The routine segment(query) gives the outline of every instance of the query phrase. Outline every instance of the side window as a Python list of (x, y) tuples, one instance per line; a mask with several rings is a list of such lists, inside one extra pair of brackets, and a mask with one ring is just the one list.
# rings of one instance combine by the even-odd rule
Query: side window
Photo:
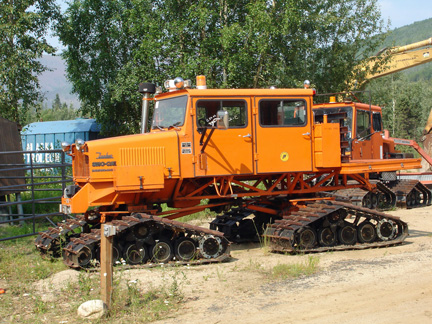
[(382, 123), (381, 114), (376, 112), (374, 112), (373, 115), (373, 129), (378, 132), (382, 131)]
[(223, 110), (228, 111), (229, 121), (229, 128), (241, 127), (245, 127), (247, 125), (246, 102), (243, 100), (199, 100), (196, 105), (197, 117), (197, 121), (198, 127), (211, 126), (215, 126), (216, 119), (218, 110)]
[(261, 126), (302, 126), (306, 124), (306, 104), (304, 100), (277, 100), (274, 99), (270, 100), (261, 100), (259, 103), (259, 118)]
[(358, 110), (357, 113), (357, 137), (363, 137), (370, 134), (371, 130), (370, 119), (370, 114), (368, 111)]

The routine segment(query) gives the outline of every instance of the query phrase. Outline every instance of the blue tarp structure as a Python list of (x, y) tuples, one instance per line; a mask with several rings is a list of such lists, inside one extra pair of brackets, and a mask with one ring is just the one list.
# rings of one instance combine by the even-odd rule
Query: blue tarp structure
[[(48, 150), (61, 149), (61, 143), (63, 142), (74, 143), (76, 139), (82, 139), (85, 141), (92, 140), (97, 138), (100, 130), (100, 127), (94, 119), (83, 119), (79, 118), (74, 120), (52, 121), (42, 122), (35, 122), (25, 126), (21, 132), (22, 144), (23, 151)], [(38, 153), (33, 155), (33, 163), (47, 163), (57, 161), (58, 157), (51, 154)], [(26, 154), (25, 161), (26, 163), (30, 163), (30, 154)], [(70, 157), (68, 157), (68, 162), (70, 162)]]

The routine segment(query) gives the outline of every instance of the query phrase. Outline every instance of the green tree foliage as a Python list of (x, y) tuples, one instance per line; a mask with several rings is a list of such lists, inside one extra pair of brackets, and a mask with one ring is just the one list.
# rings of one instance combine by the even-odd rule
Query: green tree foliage
[(52, 104), (51, 109), (43, 109), (40, 113), (40, 121), (44, 121), (70, 120), (78, 117), (78, 112), (74, 108), (72, 104), (69, 107), (66, 103), (62, 103), (58, 94), (56, 94), (56, 97)]
[[(72, 2), (58, 24), (57, 29), (60, 39), (68, 48), (62, 53), (67, 65), (67, 75), (73, 86), (73, 91), (80, 96), (82, 114), (90, 114), (102, 124), (104, 133), (108, 135), (131, 133), (139, 128), (140, 116), (140, 96), (137, 92), (138, 83), (144, 79), (152, 80), (157, 69), (155, 59), (154, 48), (160, 47), (160, 44), (151, 44), (159, 29), (157, 21), (153, 19), (153, 13), (151, 9), (151, 1), (95, 0), (77, 0)], [(145, 40), (148, 35), (149, 39)]]
[(356, 0), (342, 1), (338, 0), (324, 1), (270, 1), (266, 0), (248, 1), (232, 1), (228, 0), (212, 1), (201, 0), (195, 1), (168, 0), (156, 2), (157, 10), (163, 17), (165, 31), (163, 41), (168, 51), (163, 54), (163, 68), (167, 76), (183, 75), (193, 79), (196, 74), (207, 74), (211, 86), (226, 87), (265, 87), (272, 85), (283, 87), (300, 86), (305, 79), (312, 79), (320, 92), (339, 91), (343, 90), (348, 79), (352, 77), (352, 69), (360, 62), (368, 58), (370, 54), (382, 41), (385, 36), (383, 23), (375, 1)]
[(0, 36), (2, 40), (0, 44), (0, 112), (1, 116), (19, 123), (21, 118), (30, 107), (36, 105), (41, 99), (42, 95), (39, 90), (39, 85), (37, 76), (47, 69), (38, 60), (43, 53), (52, 54), (56, 50), (48, 44), (45, 37), (50, 25), (58, 14), (58, 8), (54, 0), (1, 0), (0, 5)]
[(383, 109), (383, 120), (385, 128), (390, 131), (390, 136), (401, 138), (414, 139), (418, 141), (422, 135), (422, 131), (432, 106), (432, 86), (423, 82), (409, 82), (404, 73), (398, 73), (372, 81), (368, 87), (372, 90), (372, 103), (380, 105)]
[(71, 120), (81, 116), (80, 115), (79, 111), (74, 108), (71, 103), (69, 107), (66, 103), (61, 102), (59, 94), (56, 94), (56, 97), (53, 102), (51, 108), (47, 107), (47, 105), (42, 101), (31, 107), (23, 117), (23, 126), (33, 122), (45, 121)]
[(136, 132), (139, 128), (140, 114), (140, 101), (136, 89), (139, 82), (145, 80), (161, 84), (164, 80), (178, 76), (193, 79), (199, 74), (206, 75), (210, 87), (266, 87), (273, 85), (280, 87), (290, 87), (301, 86), (303, 80), (312, 79), (319, 92), (341, 91), (352, 76), (352, 69), (375, 49), (384, 36), (372, 37), (383, 32), (384, 26), (375, 0), (308, 0), (274, 1), (264, 0), (213, 0), (74, 0), (60, 21), (57, 30), (61, 40), (67, 48), (63, 55), (67, 63), (68, 76), (73, 85), (73, 91), (79, 95), (84, 113), (89, 113), (101, 122), (105, 133), (112, 134)]

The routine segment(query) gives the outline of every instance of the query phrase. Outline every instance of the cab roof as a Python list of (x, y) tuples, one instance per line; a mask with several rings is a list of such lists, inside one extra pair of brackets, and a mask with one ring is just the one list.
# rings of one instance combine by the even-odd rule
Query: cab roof
[(165, 99), (171, 97), (187, 94), (194, 97), (215, 97), (238, 96), (236, 97), (243, 96), (314, 96), (314, 90), (310, 89), (298, 89), (292, 88), (276, 89), (272, 89), (266, 88), (268, 89), (185, 89), (176, 91), (166, 92), (155, 96), (155, 99)]

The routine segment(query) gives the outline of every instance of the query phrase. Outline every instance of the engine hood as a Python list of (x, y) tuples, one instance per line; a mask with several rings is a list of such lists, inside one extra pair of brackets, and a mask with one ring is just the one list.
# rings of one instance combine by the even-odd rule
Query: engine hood
[(106, 181), (110, 179), (119, 179), (121, 183), (123, 177), (132, 172), (136, 175), (143, 172), (139, 171), (150, 168), (158, 168), (159, 171), (163, 172), (163, 176), (170, 177), (179, 176), (179, 172), (178, 136), (176, 131), (167, 131), (163, 132), (142, 134), (118, 137), (96, 140), (87, 142), (79, 152), (74, 145), (73, 150), (74, 178), (77, 182), (84, 181)]

